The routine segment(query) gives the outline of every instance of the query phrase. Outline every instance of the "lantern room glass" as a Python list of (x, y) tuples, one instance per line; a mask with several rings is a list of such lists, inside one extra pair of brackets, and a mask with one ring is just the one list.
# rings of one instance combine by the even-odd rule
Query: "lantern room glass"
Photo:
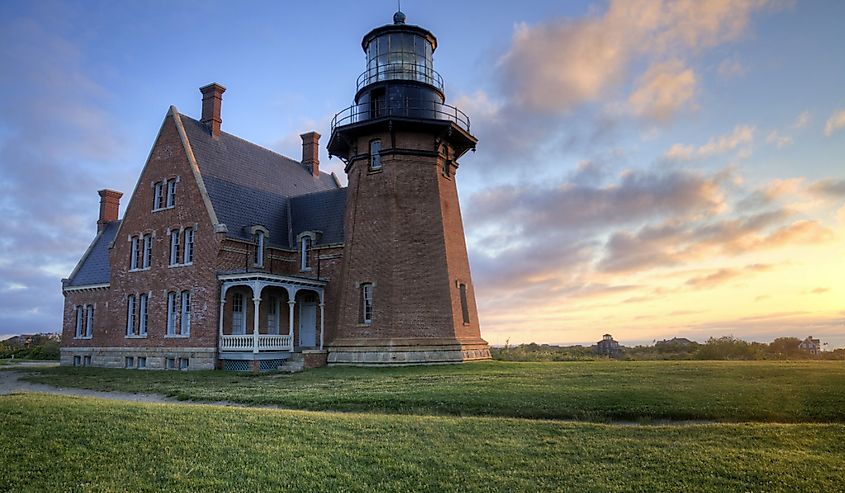
[(367, 83), (386, 80), (414, 80), (430, 84), (436, 83), (433, 78), (432, 45), (426, 38), (412, 33), (394, 33), (383, 34), (372, 39), (367, 47)]

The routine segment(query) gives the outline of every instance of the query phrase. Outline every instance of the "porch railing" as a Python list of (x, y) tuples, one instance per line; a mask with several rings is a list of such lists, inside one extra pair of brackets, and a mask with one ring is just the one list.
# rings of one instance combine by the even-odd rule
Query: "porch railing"
[[(256, 342), (253, 334), (240, 334), (236, 335), (222, 335), (220, 339), (220, 351), (254, 351)], [(257, 340), (257, 349), (260, 351), (293, 351), (292, 339), (290, 335), (277, 335), (259, 334)]]

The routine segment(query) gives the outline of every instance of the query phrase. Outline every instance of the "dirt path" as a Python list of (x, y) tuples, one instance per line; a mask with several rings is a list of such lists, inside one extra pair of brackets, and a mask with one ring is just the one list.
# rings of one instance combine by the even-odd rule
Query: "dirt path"
[[(69, 396), (92, 397), (105, 399), (138, 402), (169, 403), (176, 403), (181, 401), (156, 394), (138, 394), (115, 391), (108, 392), (91, 390), (86, 389), (57, 387), (49, 385), (29, 383), (19, 379), (25, 372), (13, 370), (0, 371), (0, 395), (5, 395), (17, 393), (35, 392)], [(21, 369), (25, 371), (25, 366), (21, 365)]]

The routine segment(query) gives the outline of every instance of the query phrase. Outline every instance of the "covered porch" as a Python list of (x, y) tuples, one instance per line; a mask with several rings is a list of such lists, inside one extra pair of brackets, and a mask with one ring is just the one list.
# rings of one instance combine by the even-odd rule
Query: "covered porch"
[[(324, 293), (325, 282), (320, 280), (262, 273), (245, 273), (241, 274), (222, 274), (217, 277), (221, 281), (219, 315), (219, 356), (224, 368), (246, 370), (263, 370), (274, 369), (290, 357), (291, 353), (307, 350), (322, 350), (324, 342), (325, 312)], [(251, 368), (250, 361), (258, 361), (260, 368)]]

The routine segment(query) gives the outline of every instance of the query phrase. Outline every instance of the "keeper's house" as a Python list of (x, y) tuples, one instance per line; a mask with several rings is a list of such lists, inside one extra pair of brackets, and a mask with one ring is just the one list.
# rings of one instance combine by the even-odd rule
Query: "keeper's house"
[(339, 113), (332, 123), (328, 151), (344, 161), (349, 187), (343, 188), (336, 176), (319, 171), (319, 133), (302, 134), (302, 160), (292, 160), (221, 130), (222, 85), (202, 86), (202, 115), (198, 121), (172, 108), (168, 110), (121, 220), (118, 215), (121, 192), (101, 189), (97, 235), (62, 288), (65, 298), (61, 364), (140, 368), (263, 370), (292, 366), (454, 363), (491, 357), (480, 331), (456, 188), (458, 158), (476, 145), (467, 115), (446, 103), (442, 79), (431, 64), (437, 38), (423, 28), (405, 24), (404, 14), (397, 12), (393, 23), (374, 29), (362, 39), (368, 66), (357, 82), (354, 104)]

